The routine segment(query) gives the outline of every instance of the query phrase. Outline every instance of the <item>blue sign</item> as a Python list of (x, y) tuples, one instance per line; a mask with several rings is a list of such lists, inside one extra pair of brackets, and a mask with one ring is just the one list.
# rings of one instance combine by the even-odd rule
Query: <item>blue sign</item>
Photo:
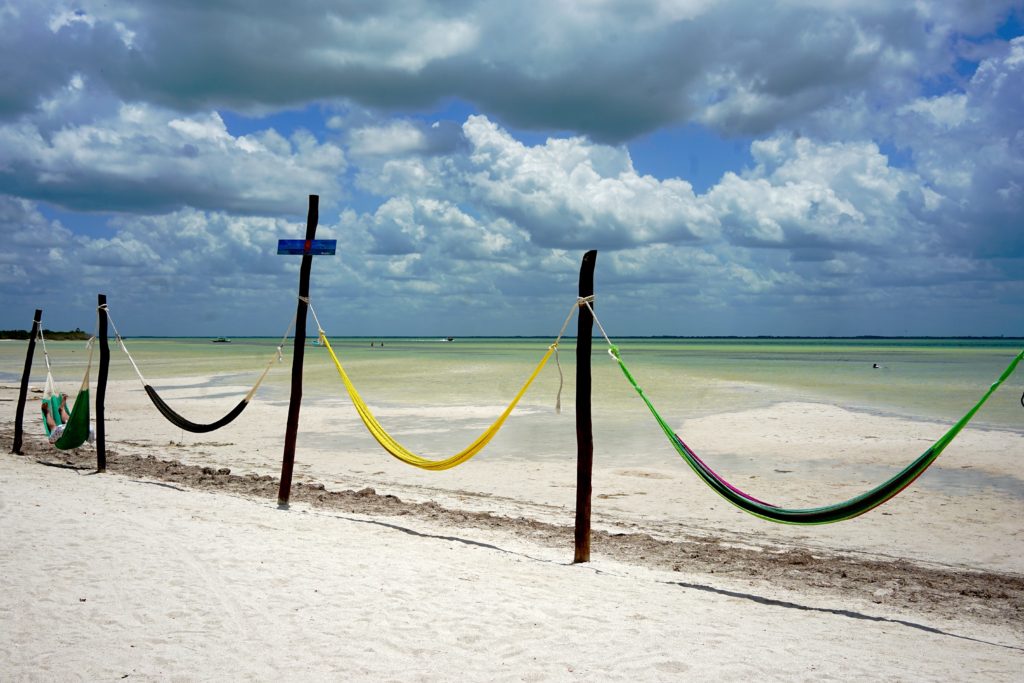
[(277, 255), (335, 255), (336, 249), (336, 240), (319, 240), (283, 239), (278, 242)]

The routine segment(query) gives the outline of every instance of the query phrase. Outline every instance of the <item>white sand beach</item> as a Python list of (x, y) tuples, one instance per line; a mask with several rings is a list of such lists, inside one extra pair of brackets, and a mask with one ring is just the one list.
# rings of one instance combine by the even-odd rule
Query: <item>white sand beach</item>
[[(0, 561), (6, 589), (0, 595), (0, 673), (5, 680), (201, 679), (364, 680), (878, 680), (1018, 680), (1024, 665), (1024, 500), (988, 482), (1018, 478), (1006, 453), (1024, 453), (1024, 437), (1014, 431), (967, 429), (924, 478), (884, 507), (852, 522), (809, 528), (780, 526), (748, 517), (714, 496), (679, 462), (656, 467), (615, 466), (597, 445), (593, 500), (595, 540), (591, 563), (571, 565), (575, 469), (573, 459), (526, 461), (501, 457), (501, 435), (489, 452), (446, 474), (414, 470), (376, 450), (345, 401), (312, 401), (303, 408), (292, 506), (278, 511), (275, 499), (285, 405), (256, 400), (235, 423), (211, 435), (181, 434), (146, 403), (136, 382), (113, 382), (107, 394), (109, 472), (95, 475), (93, 449), (67, 454), (51, 450), (28, 423), (24, 456), (9, 455), (16, 386), (0, 388), (3, 454), (0, 458)], [(771, 467), (749, 460), (743, 486), (788, 505), (818, 504), (846, 498), (877, 482), (871, 475), (904, 465), (946, 429), (944, 425), (855, 413), (836, 406), (786, 403), (686, 421), (687, 442), (704, 455), (730, 458), (775, 443)], [(185, 415), (208, 415), (232, 403), (170, 388), (162, 394)], [(842, 462), (822, 463), (822, 450), (839, 448)], [(337, 506), (324, 493), (356, 491)], [(323, 438), (324, 432), (345, 436), (340, 447)], [(956, 478), (965, 467), (975, 479)]]

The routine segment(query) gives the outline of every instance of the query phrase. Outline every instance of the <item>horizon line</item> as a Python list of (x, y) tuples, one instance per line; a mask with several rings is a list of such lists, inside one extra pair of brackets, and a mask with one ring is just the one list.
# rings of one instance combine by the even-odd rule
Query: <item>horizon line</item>
[[(753, 340), (770, 339), (791, 340), (983, 340), (1024, 341), (1024, 336), (990, 335), (715, 335), (619, 335), (618, 339), (730, 339)], [(355, 334), (353, 335), (335, 335), (334, 339), (365, 339), (369, 340), (382, 339), (441, 341), (464, 339), (548, 339), (551, 335), (459, 335), (445, 336), (424, 334), (418, 335), (387, 335)], [(222, 337), (217, 335), (158, 335), (140, 334), (123, 337), (141, 339), (216, 339)], [(226, 339), (250, 339), (279, 338), (275, 335), (252, 334), (254, 335), (232, 335)], [(576, 339), (577, 335), (565, 334), (562, 339)], [(307, 339), (316, 339), (316, 335), (307, 335)], [(294, 335), (288, 335), (287, 339), (294, 339)]]

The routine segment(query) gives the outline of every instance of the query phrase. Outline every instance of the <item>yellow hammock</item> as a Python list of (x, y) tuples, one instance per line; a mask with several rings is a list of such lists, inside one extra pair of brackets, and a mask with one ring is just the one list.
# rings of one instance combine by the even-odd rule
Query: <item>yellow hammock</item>
[(542, 369), (557, 346), (557, 342), (551, 344), (537, 366), (504, 412), (475, 440), (465, 449), (447, 458), (439, 460), (431, 460), (412, 453), (388, 434), (374, 416), (355, 388), (332, 349), (326, 336), (321, 329), (320, 339), (332, 358), (342, 380), (355, 407), (367, 429), (382, 447), (399, 460), (422, 469), (438, 471), (452, 468), (467, 461), (481, 451), (494, 437)]

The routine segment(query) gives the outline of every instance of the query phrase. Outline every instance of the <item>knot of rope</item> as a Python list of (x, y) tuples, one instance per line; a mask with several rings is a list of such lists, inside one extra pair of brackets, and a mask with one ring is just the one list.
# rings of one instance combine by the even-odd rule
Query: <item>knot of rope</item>
[(577, 297), (577, 306), (581, 307), (595, 301), (595, 296), (594, 294), (584, 297)]
[(309, 297), (299, 296), (298, 295), (298, 300), (309, 305), (311, 304), (310, 299)]
[(105, 304), (98, 305), (97, 310), (108, 311), (108, 304), (104, 303)]

